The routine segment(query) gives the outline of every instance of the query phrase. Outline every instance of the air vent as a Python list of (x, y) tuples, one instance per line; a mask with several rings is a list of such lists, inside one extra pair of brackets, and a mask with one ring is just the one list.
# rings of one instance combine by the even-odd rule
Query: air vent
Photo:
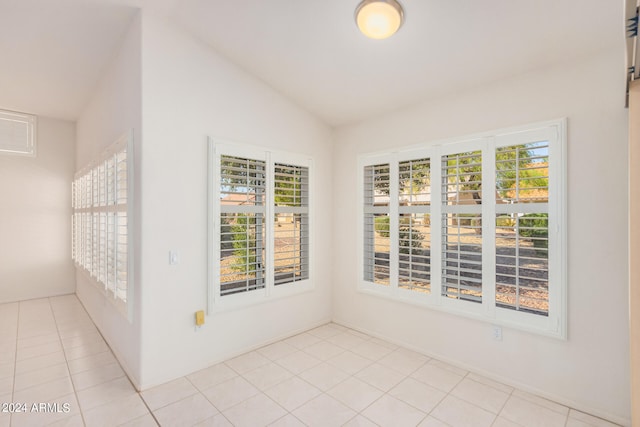
[(0, 154), (6, 154), (36, 156), (36, 116), (24, 113), (0, 110)]

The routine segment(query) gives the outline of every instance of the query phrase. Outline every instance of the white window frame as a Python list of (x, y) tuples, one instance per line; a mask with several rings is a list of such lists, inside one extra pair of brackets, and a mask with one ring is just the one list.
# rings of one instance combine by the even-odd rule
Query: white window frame
[[(124, 134), (90, 163), (76, 172), (72, 186), (72, 205), (74, 213), (72, 217), (72, 257), (78, 270), (85, 274), (88, 280), (101, 290), (106, 299), (112, 302), (118, 310), (131, 322), (133, 318), (133, 263), (134, 259), (133, 234), (134, 161), (133, 130)], [(116, 276), (119, 250), (117, 239), (118, 231), (114, 229), (114, 245), (110, 245), (107, 236), (110, 215), (118, 216), (124, 214), (126, 221), (126, 290), (124, 299), (118, 292)], [(122, 201), (123, 194), (117, 191), (117, 175), (116, 156), (120, 156), (126, 152), (125, 162), (126, 178), (126, 192)], [(114, 162), (112, 184), (113, 192), (112, 201), (109, 202), (107, 183), (107, 162)], [(100, 218), (104, 218), (105, 232), (101, 233)], [(118, 224), (114, 217), (114, 227)], [(114, 261), (109, 263), (110, 256)]]
[[(487, 132), (475, 135), (409, 146), (392, 151), (358, 155), (358, 194), (356, 198), (358, 217), (358, 291), (402, 302), (431, 308), (491, 323), (528, 331), (561, 339), (567, 339), (567, 196), (566, 118), (551, 121)], [(549, 183), (548, 222), (549, 245), (548, 266), (549, 270), (548, 287), (549, 308), (548, 317), (499, 307), (495, 303), (496, 263), (495, 235), (496, 229), (495, 151), (497, 147), (522, 144), (542, 137), (549, 141)], [(441, 159), (443, 155), (482, 150), (482, 303), (447, 298), (442, 296), (442, 232), (440, 222), (443, 214), (449, 209), (442, 205), (441, 182), (442, 178)], [(426, 294), (398, 287), (398, 213), (397, 182), (399, 161), (430, 158), (431, 196), (430, 206), (431, 228), (430, 242), (431, 246), (430, 293)], [(390, 247), (391, 285), (385, 286), (366, 281), (364, 275), (364, 167), (382, 163), (389, 163), (391, 176), (390, 215)]]
[[(314, 289), (315, 257), (315, 229), (314, 200), (315, 200), (313, 159), (307, 155), (278, 151), (250, 145), (208, 138), (208, 169), (209, 173), (208, 230), (208, 314), (230, 310), (310, 291)], [(230, 156), (265, 161), (267, 187), (265, 205), (265, 286), (259, 289), (221, 296), (219, 271), (220, 261), (220, 217), (221, 213), (220, 194), (220, 164), (221, 156)], [(308, 167), (308, 191), (309, 195), (308, 208), (309, 234), (308, 248), (309, 270), (307, 279), (274, 285), (274, 223), (275, 219), (274, 194), (274, 163)]]
[(10, 125), (12, 123), (26, 126), (26, 145), (22, 146), (11, 140), (7, 141), (0, 138), (0, 154), (32, 157), (36, 157), (37, 137), (37, 118), (35, 115), (7, 110), (0, 110), (0, 127), (3, 123)]

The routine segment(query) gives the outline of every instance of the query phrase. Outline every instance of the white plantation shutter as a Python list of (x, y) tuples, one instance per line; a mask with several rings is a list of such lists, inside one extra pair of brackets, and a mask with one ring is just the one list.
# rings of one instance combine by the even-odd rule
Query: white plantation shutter
[(114, 291), (115, 297), (126, 301), (128, 280), (128, 239), (127, 212), (116, 212), (116, 239), (117, 241), (115, 254), (116, 258), (116, 285)]
[(115, 174), (116, 176), (115, 167), (115, 157), (111, 156), (107, 158), (104, 164), (106, 175), (105, 189), (106, 195), (106, 206), (111, 206), (115, 204), (116, 196), (116, 183)]
[(115, 183), (116, 205), (125, 205), (127, 202), (127, 198), (128, 194), (127, 189), (127, 152), (126, 147), (122, 151), (116, 152), (114, 156), (115, 166), (115, 172), (116, 176)]
[(549, 213), (548, 209), (549, 193), (549, 141), (534, 141), (529, 143), (496, 148), (496, 189), (500, 198), (496, 206), (496, 306), (505, 308), (548, 316), (549, 304)]
[[(76, 242), (77, 236), (76, 238), (77, 233), (76, 226), (76, 216), (72, 213), (71, 218), (71, 257), (74, 261), (76, 258), (76, 249), (77, 247)], [(76, 184), (74, 179), (71, 184), (71, 192), (72, 212), (76, 210)]]
[(128, 151), (126, 145), (123, 150), (116, 152), (114, 156), (116, 180), (116, 204), (117, 208), (116, 217), (116, 284), (114, 290), (115, 297), (126, 301), (127, 296), (128, 274), (128, 249), (129, 245), (128, 238), (128, 217), (127, 213), (128, 195)]
[(24, 113), (2, 110), (0, 110), (0, 154), (13, 154), (20, 155), (35, 156), (36, 152), (36, 116)]
[(107, 280), (107, 255), (108, 251), (107, 232), (107, 212), (98, 212), (99, 218), (99, 238), (100, 242), (99, 249), (98, 282), (106, 286)]
[(128, 281), (130, 273), (130, 232), (129, 217), (131, 190), (130, 186), (131, 176), (131, 139), (128, 135), (123, 137), (106, 150), (97, 162), (77, 173), (72, 187), (74, 191), (73, 200), (74, 213), (73, 218), (72, 254), (78, 267), (83, 269), (109, 292), (114, 299), (127, 303)]
[(399, 214), (398, 229), (398, 255), (399, 263), (398, 286), (401, 288), (424, 293), (431, 293), (431, 194), (430, 189), (431, 173), (431, 165), (429, 157), (420, 159), (400, 161), (398, 171)]
[(390, 205), (390, 190), (391, 180), (389, 163), (364, 166), (364, 251), (363, 255), (364, 267), (364, 279), (370, 282), (383, 285), (389, 285), (391, 278), (390, 258), (391, 250)]
[(446, 155), (442, 156), (442, 223), (441, 227), (442, 237), (442, 295), (450, 298), (478, 302), (482, 302), (482, 202), (481, 198), (482, 184), (482, 156), (480, 150)]
[(309, 279), (309, 169), (306, 167), (276, 163), (274, 167), (274, 177), (273, 181), (274, 193), (274, 285), (279, 285)]
[(261, 148), (218, 142), (209, 139), (209, 181), (210, 185), (209, 216), (209, 249), (211, 258), (209, 273), (209, 310), (233, 308), (275, 297), (289, 295), (311, 289), (312, 265), (311, 161), (307, 157), (289, 153), (267, 151)]
[(220, 175), (220, 255), (219, 276), (221, 296), (261, 289), (265, 287), (265, 233), (266, 197), (266, 161), (230, 156), (221, 156), (219, 165)]
[(439, 307), (444, 310), (563, 338), (566, 334), (566, 123), (562, 120), (543, 124), (453, 140), (422, 147), (416, 146), (394, 152), (359, 156), (361, 242), (358, 254), (363, 263), (358, 289), (399, 300)]
[(117, 274), (116, 269), (117, 256), (116, 235), (116, 215), (112, 212), (107, 212), (107, 238), (105, 243), (106, 251), (106, 278), (103, 283), (107, 289), (112, 290), (116, 288), (116, 278)]
[(91, 274), (93, 268), (92, 263), (93, 258), (92, 255), (93, 248), (92, 235), (92, 214), (89, 212), (83, 212), (84, 222), (84, 242), (85, 250), (84, 259), (85, 263), (84, 266), (87, 271)]
[(98, 276), (100, 260), (100, 250), (99, 252), (100, 244), (99, 235), (98, 212), (94, 212), (90, 213), (91, 221), (91, 251), (92, 255), (91, 260), (91, 267), (89, 270), (90, 274), (95, 278), (99, 277)]

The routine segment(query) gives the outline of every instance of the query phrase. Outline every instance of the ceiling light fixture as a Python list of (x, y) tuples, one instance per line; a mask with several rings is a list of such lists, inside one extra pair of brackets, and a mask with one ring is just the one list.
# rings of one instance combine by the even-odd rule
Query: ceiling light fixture
[(356, 9), (355, 14), (356, 23), (361, 32), (367, 37), (375, 39), (384, 39), (393, 35), (402, 25), (404, 19), (403, 8), (397, 0), (362, 0)]

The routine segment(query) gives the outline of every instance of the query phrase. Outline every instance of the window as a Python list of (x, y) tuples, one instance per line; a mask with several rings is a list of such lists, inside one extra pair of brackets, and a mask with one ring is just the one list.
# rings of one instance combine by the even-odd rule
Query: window
[(430, 253), (431, 249), (430, 240), (430, 224), (431, 220), (430, 211), (430, 158), (400, 161), (398, 173), (398, 186), (399, 204), (398, 213), (399, 217), (398, 226), (398, 251), (399, 255), (398, 276), (398, 286), (403, 289), (425, 293), (431, 293), (430, 278)]
[(548, 316), (549, 310), (549, 214), (548, 206), (549, 196), (549, 141), (535, 141), (528, 143), (496, 148), (496, 186), (499, 198), (496, 207), (496, 304), (500, 307)]
[(309, 279), (309, 274), (309, 181), (309, 167), (275, 163), (274, 168), (274, 286)]
[(4, 110), (0, 110), (0, 153), (32, 156), (36, 156), (36, 116), (28, 114)]
[(481, 150), (443, 155), (441, 159), (442, 167), (442, 257), (442, 295), (449, 298), (477, 302), (482, 302), (482, 160)]
[(311, 285), (310, 256), (311, 251), (310, 176), (310, 159), (302, 156), (210, 141), (210, 192), (212, 199), (210, 206), (210, 287), (211, 291), (210, 310), (214, 304), (217, 308), (231, 307), (308, 289)]
[(229, 156), (220, 156), (220, 171), (220, 296), (260, 289), (265, 287), (265, 234), (266, 198), (266, 161)]
[(494, 132), (490, 134), (409, 148), (396, 152), (362, 156), (359, 160), (361, 199), (362, 237), (360, 251), (362, 266), (359, 289), (403, 301), (437, 308), (476, 318), (560, 337), (566, 337), (566, 299), (565, 136), (565, 121), (555, 121), (525, 128)]
[(390, 221), (389, 199), (390, 189), (390, 175), (389, 164), (372, 165), (365, 167), (364, 219), (365, 227), (365, 259), (364, 270), (365, 278), (371, 282), (383, 285), (389, 285), (390, 281)]
[(72, 219), (72, 255), (77, 267), (83, 270), (110, 295), (117, 301), (125, 305), (128, 300), (131, 261), (129, 212), (132, 189), (131, 183), (132, 145), (131, 138), (127, 135), (120, 139), (104, 152), (99, 159), (77, 173), (72, 185), (73, 214)]

